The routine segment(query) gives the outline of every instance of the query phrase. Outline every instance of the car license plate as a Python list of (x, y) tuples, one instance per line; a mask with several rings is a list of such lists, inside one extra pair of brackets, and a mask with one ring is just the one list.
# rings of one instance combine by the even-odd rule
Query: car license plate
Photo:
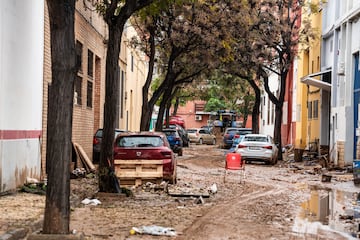
[(250, 145), (249, 150), (259, 150), (261, 148), (257, 147), (251, 146)]

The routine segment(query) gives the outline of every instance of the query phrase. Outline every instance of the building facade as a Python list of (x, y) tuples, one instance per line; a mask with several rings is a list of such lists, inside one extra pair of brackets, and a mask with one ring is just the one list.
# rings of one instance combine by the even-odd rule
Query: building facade
[(1, 51), (0, 56), (0, 192), (10, 191), (26, 181), (27, 177), (34, 178), (39, 178), (41, 173), (42, 115), (43, 52), (44, 46), (44, 1), (25, 1), (16, 0), (12, 1), (2, 1), (0, 4), (0, 47)]
[[(263, 87), (262, 88), (261, 95), (260, 114), (260, 118), (259, 116), (260, 121), (259, 126), (259, 133), (263, 134), (267, 134), (271, 136), (275, 135), (274, 134), (275, 114), (275, 106), (271, 101)], [(270, 74), (269, 77), (269, 88), (272, 93), (276, 96), (278, 95), (280, 82), (279, 77), (278, 75), (274, 74)]]
[[(51, 80), (51, 62), (49, 17), (45, 1), (31, 1), (27, 2), (16, 0), (1, 3), (0, 12), (0, 97), (0, 192), (10, 191), (25, 183), (27, 178), (45, 179), (47, 118), (48, 90)], [(84, 1), (76, 1), (75, 22), (75, 36), (78, 70), (74, 85), (73, 128), (72, 140), (80, 145), (91, 160), (92, 152), (93, 134), (99, 128), (103, 127), (105, 92), (105, 74), (107, 27), (101, 16), (94, 11), (87, 9)], [(140, 106), (142, 99), (141, 89), (147, 74), (147, 66), (146, 59), (140, 51), (131, 48), (126, 44), (137, 32), (128, 24), (123, 34), (122, 40), (121, 53), (119, 57), (119, 79), (120, 83), (119, 114), (117, 127), (135, 131), (139, 129), (141, 110)]]
[[(308, 44), (310, 45), (301, 44), (299, 47), (299, 53), (298, 57), (295, 61), (297, 66), (296, 73), (296, 77), (297, 81), (296, 86), (296, 124), (296, 133), (295, 148), (299, 149), (318, 150), (322, 145), (325, 150), (329, 145), (329, 132), (330, 80), (331, 82), (329, 71), (322, 71), (321, 66), (321, 60), (320, 56), (321, 48), (322, 9), (320, 7), (319, 12), (315, 13), (304, 10), (302, 15), (302, 19), (311, 21), (312, 25), (316, 34), (316, 39)], [(319, 4), (319, 1), (311, 1), (314, 3)], [(302, 23), (302, 28), (306, 27)]]
[(321, 69), (324, 70), (331, 70), (331, 92), (330, 103), (331, 109), (330, 116), (329, 135), (330, 139), (329, 146), (329, 150), (330, 160), (340, 166), (345, 166), (352, 165), (353, 159), (359, 158), (359, 137), (360, 133), (359, 110), (360, 96), (359, 98), (360, 86), (359, 52), (360, 50), (360, 0), (334, 0), (323, 3), (322, 30)]

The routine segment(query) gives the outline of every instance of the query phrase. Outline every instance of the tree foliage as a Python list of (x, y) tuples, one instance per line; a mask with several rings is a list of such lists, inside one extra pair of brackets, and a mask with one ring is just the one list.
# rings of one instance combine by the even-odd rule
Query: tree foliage
[[(208, 19), (209, 6), (197, 1), (184, 1), (178, 2), (174, 1), (169, 4), (167, 9), (163, 9), (160, 14), (153, 16), (150, 21), (146, 21), (138, 26), (146, 26), (151, 21), (154, 31), (147, 30), (143, 31), (145, 36), (149, 36), (154, 33), (154, 40), (155, 44), (157, 65), (160, 70), (159, 75), (161, 82), (151, 96), (142, 112), (142, 119), (145, 124), (141, 124), (141, 130), (148, 130), (149, 118), (155, 103), (161, 99), (156, 130), (161, 129), (165, 111), (172, 97), (175, 97), (174, 90), (180, 86), (190, 83), (196, 79), (200, 79), (210, 71), (214, 67), (216, 52), (219, 48), (218, 43), (215, 39), (213, 26)], [(145, 99), (149, 95), (144, 93)]]

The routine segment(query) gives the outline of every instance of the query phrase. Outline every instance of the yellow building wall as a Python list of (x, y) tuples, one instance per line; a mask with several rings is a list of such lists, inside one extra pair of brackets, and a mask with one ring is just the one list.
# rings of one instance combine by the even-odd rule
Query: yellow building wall
[[(320, 136), (320, 108), (321, 100), (320, 102), (321, 93), (320, 89), (316, 87), (306, 85), (300, 81), (301, 78), (309, 74), (319, 72), (321, 69), (320, 55), (321, 33), (321, 12), (309, 14), (304, 9), (302, 17), (303, 19), (307, 18), (311, 18), (312, 27), (316, 29), (317, 37), (309, 46), (301, 45), (299, 47), (298, 62), (298, 74), (296, 94), (297, 94), (297, 112), (298, 116), (297, 120), (296, 129), (295, 148), (305, 149), (311, 142), (315, 142)], [(318, 101), (317, 110), (317, 117), (313, 117), (309, 118), (308, 102), (312, 102), (312, 115), (314, 115), (314, 102)], [(313, 1), (314, 4), (319, 1)]]
[(123, 36), (124, 40), (124, 46), (122, 46), (124, 50), (122, 53), (121, 60), (123, 60), (122, 68), (125, 73), (126, 80), (124, 86), (124, 92), (123, 105), (124, 107), (122, 117), (119, 122), (119, 128), (124, 129), (130, 131), (139, 131), (140, 129), (141, 114), (142, 108), (142, 88), (145, 83), (148, 71), (148, 66), (147, 59), (144, 53), (125, 44), (133, 38), (138, 35), (134, 27), (127, 24), (126, 31)]

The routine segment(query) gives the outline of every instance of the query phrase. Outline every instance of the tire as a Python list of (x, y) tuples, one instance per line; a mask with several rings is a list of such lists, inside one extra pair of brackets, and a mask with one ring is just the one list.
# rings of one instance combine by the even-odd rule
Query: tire
[(180, 149), (178, 153), (178, 156), (183, 156), (183, 149)]
[(199, 144), (202, 145), (203, 143), (203, 139), (199, 139)]

